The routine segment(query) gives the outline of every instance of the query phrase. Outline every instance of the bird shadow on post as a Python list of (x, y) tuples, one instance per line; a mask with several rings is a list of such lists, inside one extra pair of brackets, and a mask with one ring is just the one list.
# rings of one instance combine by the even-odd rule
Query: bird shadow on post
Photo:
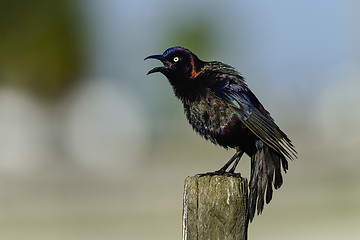
[(211, 176), (207, 175), (203, 176), (199, 175), (187, 177), (185, 181), (183, 200), (182, 233), (182, 239), (185, 240), (219, 239), (224, 240), (243, 240), (247, 239), (247, 229), (248, 225), (247, 216), (247, 190), (248, 188), (247, 179), (234, 174), (230, 175), (217, 175)]

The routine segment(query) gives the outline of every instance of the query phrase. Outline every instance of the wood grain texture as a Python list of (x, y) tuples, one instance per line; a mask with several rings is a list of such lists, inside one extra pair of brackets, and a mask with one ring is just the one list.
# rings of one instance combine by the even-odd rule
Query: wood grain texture
[(221, 239), (223, 240), (238, 239), (242, 240), (247, 239), (247, 189), (248, 187), (246, 178), (241, 178), (240, 176), (230, 175), (200, 176), (195, 176), (187, 177), (185, 181), (183, 200), (183, 240)]

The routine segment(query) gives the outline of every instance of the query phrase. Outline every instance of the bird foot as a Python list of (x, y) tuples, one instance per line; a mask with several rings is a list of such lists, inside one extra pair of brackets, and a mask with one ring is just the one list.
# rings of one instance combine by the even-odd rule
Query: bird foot
[(200, 177), (209, 176), (217, 176), (215, 175), (224, 176), (232, 176), (241, 177), (241, 174), (240, 173), (228, 172), (224, 171), (226, 170), (221, 169), (216, 171), (204, 173), (199, 174), (195, 175)]

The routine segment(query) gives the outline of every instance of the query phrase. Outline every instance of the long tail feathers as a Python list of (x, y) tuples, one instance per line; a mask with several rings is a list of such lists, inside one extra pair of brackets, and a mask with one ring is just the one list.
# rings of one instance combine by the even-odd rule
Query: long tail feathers
[(257, 207), (257, 214), (262, 213), (264, 206), (264, 202), (269, 203), (272, 198), (273, 190), (272, 185), (276, 190), (282, 185), (283, 181), (281, 171), (281, 166), (286, 173), (288, 167), (288, 163), (286, 159), (283, 155), (280, 155), (265, 145), (259, 140), (256, 144), (257, 152), (252, 156), (251, 161), (251, 174), (249, 186), (248, 211), (248, 218), (251, 222), (253, 220)]

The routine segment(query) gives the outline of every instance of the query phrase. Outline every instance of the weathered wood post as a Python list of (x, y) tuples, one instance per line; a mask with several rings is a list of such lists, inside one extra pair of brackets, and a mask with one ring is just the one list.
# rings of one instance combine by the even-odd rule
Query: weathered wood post
[(247, 209), (247, 179), (236, 175), (227, 175), (201, 176), (197, 175), (186, 178), (185, 182), (183, 200), (183, 223), (182, 240), (189, 240), (243, 240), (247, 239), (247, 221), (246, 217)]

